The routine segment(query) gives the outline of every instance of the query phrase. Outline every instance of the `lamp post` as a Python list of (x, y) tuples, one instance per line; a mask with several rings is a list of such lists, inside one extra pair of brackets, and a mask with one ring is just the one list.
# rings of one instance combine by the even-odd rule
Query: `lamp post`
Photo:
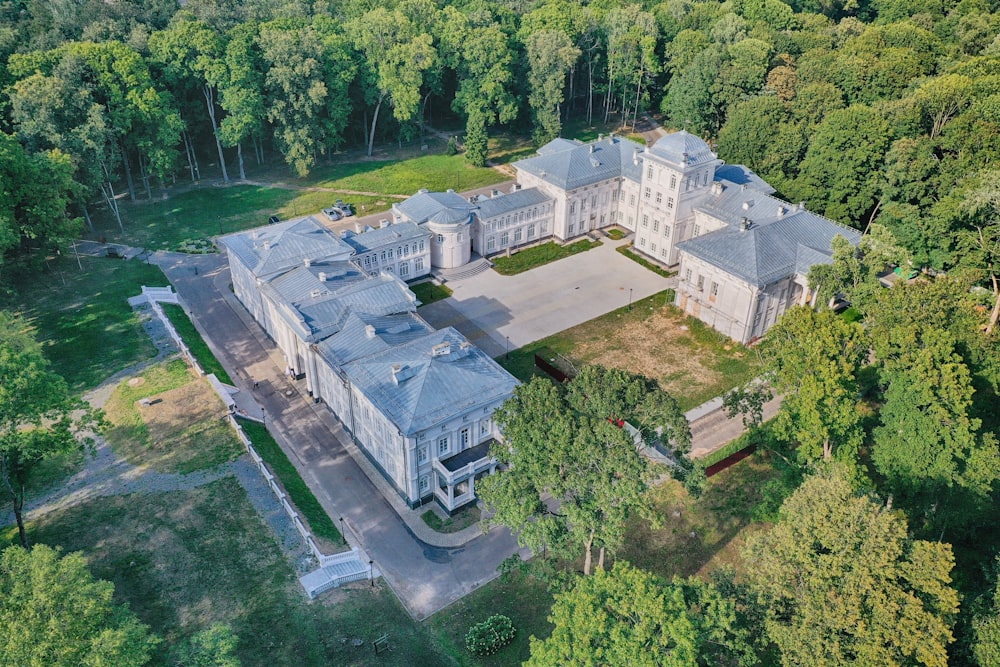
[(505, 336), (506, 345), (505, 358), (507, 360), (509, 360), (509, 336)]
[(346, 534), (344, 531), (344, 520), (343, 516), (339, 517), (339, 518), (341, 534), (345, 544), (345, 546), (347, 542), (346, 539)]
[(629, 292), (628, 311), (630, 311), (631, 310), (632, 296), (633, 289), (629, 287)]
[(370, 581), (372, 589), (374, 587), (373, 570), (373, 560), (369, 560), (370, 576)]

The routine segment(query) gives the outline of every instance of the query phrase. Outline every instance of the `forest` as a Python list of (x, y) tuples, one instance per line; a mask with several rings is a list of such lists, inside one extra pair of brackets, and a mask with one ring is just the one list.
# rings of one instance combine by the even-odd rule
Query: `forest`
[[(1000, 166), (1000, 4), (995, 0), (672, 0), (629, 4), (618, 0), (472, 0), (447, 4), (431, 0), (114, 0), (0, 0), (0, 290), (10, 293), (45, 270), (45, 259), (94, 229), (97, 214), (122, 225), (119, 201), (165, 198), (174, 184), (243, 181), (248, 167), (279, 158), (288, 174), (302, 177), (348, 150), (371, 156), (378, 146), (422, 143), (432, 129), (461, 130), (460, 147), (470, 164), (486, 165), (497, 137), (529, 137), (536, 147), (563, 134), (565, 126), (613, 125), (628, 133), (651, 114), (669, 129), (684, 129), (708, 139), (723, 161), (748, 165), (787, 199), (866, 233), (860, 247), (836, 246), (833, 264), (815, 267), (809, 278), (824, 298), (849, 300), (851, 318), (799, 308), (789, 313), (758, 348), (771, 388), (788, 399), (770, 424), (756, 424), (760, 386), (747, 386), (726, 397), (732, 411), (745, 413), (761, 448), (788, 467), (772, 489), (776, 521), (745, 544), (742, 572), (665, 582), (622, 561), (563, 587), (551, 612), (556, 629), (548, 640), (532, 641), (532, 664), (582, 664), (595, 659), (613, 664), (1000, 665), (1000, 589), (997, 584), (1000, 392)], [(613, 560), (634, 507), (594, 519), (589, 536), (535, 522), (517, 494), (569, 483), (565, 467), (508, 490), (498, 475), (494, 499), (510, 502), (511, 523), (538, 528), (537, 544), (571, 559), (584, 541), (589, 572), (591, 547)], [(584, 415), (577, 399), (529, 383), (515, 400), (576, 416), (550, 422), (552, 443), (578, 428), (603, 447), (611, 438), (601, 415)], [(887, 291), (877, 277), (890, 264), (904, 278)], [(507, 426), (534, 442), (540, 435), (510, 414)], [(579, 455), (582, 440), (565, 439), (566, 456)], [(635, 402), (618, 407), (625, 415), (652, 408)], [(642, 506), (641, 485), (628, 492)]]

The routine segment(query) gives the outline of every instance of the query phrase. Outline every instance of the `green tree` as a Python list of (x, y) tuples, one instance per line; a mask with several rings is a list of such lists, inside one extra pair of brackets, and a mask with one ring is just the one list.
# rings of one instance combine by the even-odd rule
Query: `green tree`
[(880, 187), (880, 171), (891, 137), (892, 130), (885, 118), (876, 110), (856, 104), (846, 109), (831, 111), (819, 124), (810, 139), (809, 147), (801, 164), (799, 178), (791, 185), (789, 194), (795, 199), (809, 202), (810, 208), (832, 219), (861, 225), (871, 216), (875, 208)]
[(863, 313), (883, 289), (877, 277), (890, 265), (897, 265), (906, 268), (910, 266), (908, 254), (896, 241), (893, 235), (884, 227), (873, 223), (856, 246), (839, 234), (831, 241), (832, 263), (811, 266), (808, 277), (810, 289), (816, 290), (818, 305), (824, 306), (837, 296), (842, 296)]
[(684, 128), (694, 133), (715, 133), (721, 125), (724, 117), (724, 112), (715, 96), (720, 74), (724, 63), (724, 56), (720, 47), (713, 45), (698, 53), (690, 63), (672, 77), (660, 108), (674, 126)]
[(388, 100), (392, 106), (394, 117), (401, 123), (409, 122), (419, 111), (424, 82), (424, 72), (433, 66), (437, 56), (431, 35), (421, 31), (399, 10), (392, 11), (383, 7), (375, 7), (346, 26), (352, 35), (356, 46), (365, 56), (368, 85), (367, 96), (374, 105), (371, 126), (368, 135), (368, 157), (372, 155), (377, 121), (383, 102)]
[(567, 667), (599, 664), (644, 667), (677, 667), (698, 665), (698, 632), (689, 612), (680, 586), (666, 584), (653, 575), (637, 569), (624, 562), (616, 562), (611, 571), (600, 569), (593, 576), (579, 579), (571, 590), (556, 596), (549, 619), (554, 628), (549, 638), (543, 641), (531, 637), (531, 656), (525, 664), (531, 667)]
[(543, 30), (529, 34), (525, 44), (529, 68), (529, 101), (534, 117), (534, 140), (537, 145), (542, 145), (559, 136), (561, 131), (561, 106), (564, 99), (564, 91), (567, 72), (571, 70), (581, 54), (580, 50), (574, 46), (569, 36), (564, 32), (553, 30)]
[(29, 550), (15, 545), (0, 552), (0, 664), (28, 667), (125, 667), (146, 665), (159, 640), (125, 607), (113, 603), (114, 586), (110, 582), (94, 579), (88, 570), (84, 558), (78, 553), (60, 556), (59, 552), (44, 545), (38, 545)]
[[(971, 653), (979, 667), (1000, 667), (1000, 579), (994, 585), (990, 598), (984, 609), (976, 615), (972, 622), (972, 640)], [(996, 572), (998, 564), (994, 563), (994, 571)]]
[(82, 401), (72, 396), (64, 380), (49, 370), (49, 364), (25, 322), (0, 310), (0, 491), (12, 504), (21, 543), (27, 545), (23, 514), (24, 501), (32, 473), (40, 462), (55, 456), (76, 450), (82, 446), (81, 433), (100, 426), (100, 415)]
[(833, 464), (802, 484), (782, 505), (780, 521), (771, 530), (750, 536), (743, 551), (745, 577), (766, 612), (765, 627), (769, 638), (779, 647), (783, 665), (880, 665), (888, 667), (921, 664), (930, 667), (944, 667), (948, 664), (947, 647), (954, 639), (951, 630), (958, 607), (958, 595), (950, 584), (954, 561), (950, 544), (909, 539), (906, 521), (872, 498), (858, 494), (852, 486), (846, 468)]
[(783, 397), (782, 406), (775, 420), (775, 431), (781, 438), (798, 444), (797, 454), (802, 461), (838, 459), (852, 463), (863, 438), (856, 375), (867, 352), (867, 347), (860, 324), (846, 322), (829, 310), (817, 312), (807, 307), (797, 306), (788, 310), (771, 329), (759, 347), (765, 366), (765, 378), (775, 392)]
[[(561, 388), (542, 378), (536, 378), (520, 387), (495, 415), (506, 442), (496, 444), (490, 453), (510, 469), (484, 479), (476, 487), (484, 503), (495, 512), (490, 523), (508, 526), (517, 533), (519, 542), (539, 553), (547, 548), (566, 556), (583, 553), (585, 574), (590, 574), (594, 548), (599, 551), (598, 566), (603, 566), (605, 551), (617, 549), (623, 541), (626, 521), (632, 514), (651, 515), (650, 505), (645, 493), (650, 476), (649, 468), (627, 431), (608, 421), (607, 414), (596, 416), (574, 410)], [(553, 499), (549, 504), (542, 499), (549, 494)]]
[(227, 112), (219, 127), (219, 138), (225, 146), (236, 146), (240, 180), (246, 179), (243, 155), (243, 142), (250, 138), (253, 144), (258, 166), (263, 163), (263, 149), (262, 140), (265, 111), (263, 90), (264, 74), (260, 52), (256, 45), (258, 26), (254, 24), (243, 24), (233, 29), (227, 36), (225, 52), (225, 79), (219, 84), (220, 106)]
[(443, 11), (441, 44), (446, 62), (458, 75), (458, 87), (452, 108), (466, 117), (465, 151), (467, 160), (477, 166), (485, 165), (488, 149), (488, 127), (495, 122), (508, 123), (516, 118), (518, 109), (513, 93), (514, 79), (513, 57), (509, 37), (500, 24), (485, 12), (463, 13), (449, 4)]
[(991, 333), (1000, 319), (1000, 185), (997, 181), (1000, 176), (1000, 170), (991, 170), (976, 177), (964, 196), (962, 209), (968, 216), (968, 226), (959, 232), (957, 245), (961, 251), (959, 265), (977, 272), (988, 281), (994, 297), (994, 305), (986, 329), (987, 334)]

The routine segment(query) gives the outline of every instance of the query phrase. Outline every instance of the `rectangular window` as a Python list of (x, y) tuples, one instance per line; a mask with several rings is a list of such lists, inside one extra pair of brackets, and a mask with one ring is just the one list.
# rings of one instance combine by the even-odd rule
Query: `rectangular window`
[(634, 194), (631, 194), (629, 200), (629, 202), (630, 206), (634, 206), (636, 202)]
[(465, 428), (460, 431), (460, 451), (468, 448), (470, 444), (470, 430), (467, 428)]
[(699, 274), (697, 281), (697, 288), (700, 292), (704, 290), (704, 276), (700, 275)]
[(418, 272), (422, 271), (424, 267), (423, 262), (423, 258), (417, 258), (415, 261), (415, 271)]
[(393, 249), (390, 248), (388, 251), (388, 257), (389, 259), (393, 259)]
[(677, 182), (677, 178), (675, 174), (672, 174), (670, 180), (670, 188), (672, 189), (676, 188)]
[(571, 202), (570, 209), (570, 215), (575, 214), (576, 210), (576, 202), (574, 201), (575, 202)]
[(575, 223), (570, 223), (568, 227), (568, 235), (573, 235), (575, 231)]
[(446, 435), (438, 440), (438, 447), (437, 449), (439, 457), (441, 455), (447, 454), (449, 450), (449, 439)]
[(442, 234), (438, 234), (436, 237), (437, 242), (438, 244), (442, 244), (444, 242), (444, 238)]
[(646, 239), (647, 238), (643, 237), (641, 238), (640, 239), (640, 247), (645, 247), (646, 245)]
[(480, 423), (480, 432), (481, 436), (485, 436), (489, 434), (491, 429), (491, 424), (490, 420), (485, 420)]
[(385, 263), (386, 261), (386, 251), (383, 250), (381, 253), (381, 259), (382, 263)]
[(487, 240), (487, 251), (491, 251), (495, 249), (495, 237), (490, 236)]
[(646, 176), (649, 180), (653, 178), (653, 168), (650, 164), (647, 168), (647, 172)]
[(710, 296), (713, 301), (718, 294), (719, 287), (718, 283), (713, 281), (710, 287)]
[(656, 193), (656, 200), (655, 200), (657, 205), (661, 204), (663, 199), (662, 192), (658, 191)]
[(426, 492), (429, 488), (429, 475), (424, 475), (419, 478), (419, 488), (421, 493)]
[(658, 219), (654, 219), (653, 224), (653, 232), (659, 232), (659, 227), (660, 223)]
[(418, 447), (417, 456), (418, 463), (423, 463), (427, 461), (428, 455), (427, 446)]
[(424, 241), (420, 241), (419, 246), (419, 251), (423, 252), (425, 250), (425, 246)]
[(668, 197), (667, 200), (667, 209), (673, 209), (674, 207), (674, 198), (672, 197)]
[(405, 262), (399, 265), (399, 270), (400, 276), (409, 276), (409, 264)]
[(654, 243), (652, 243), (650, 247), (650, 251), (651, 253), (655, 253), (656, 251), (656, 244)]
[(596, 208), (597, 206), (597, 195), (593, 195), (591, 199), (591, 206)]
[(684, 278), (685, 282), (691, 283), (692, 274), (692, 270), (690, 268), (686, 268), (688, 269), (685, 269)]
[(700, 225), (696, 224), (693, 229), (693, 236), (695, 237), (700, 236), (701, 232)]
[(509, 243), (509, 232), (505, 231), (501, 233), (500, 242), (500, 248), (506, 247)]
[(666, 258), (667, 254), (667, 249), (666, 247), (662, 247), (661, 250), (660, 254), (662, 258)]
[(522, 241), (522, 235), (523, 231), (520, 227), (514, 231), (514, 243), (518, 243)]
[(644, 191), (644, 199), (649, 200), (651, 196), (651, 189), (652, 188), (646, 187)]
[(535, 236), (535, 224), (529, 224), (527, 229), (527, 233), (529, 239)]
[(642, 218), (642, 224), (643, 228), (648, 227), (649, 221), (649, 216), (644, 214)]

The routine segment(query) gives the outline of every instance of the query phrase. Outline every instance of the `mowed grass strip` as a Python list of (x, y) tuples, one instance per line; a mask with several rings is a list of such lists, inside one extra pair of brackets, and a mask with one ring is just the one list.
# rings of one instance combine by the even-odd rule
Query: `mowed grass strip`
[[(361, 192), (372, 192), (384, 195), (396, 195), (409, 196), (424, 188), (434, 191), (453, 189), (460, 192), (498, 183), (507, 179), (493, 169), (477, 167), (469, 164), (463, 155), (434, 154), (421, 156), (406, 160), (394, 160), (357, 162), (317, 168), (308, 180), (313, 185), (331, 189)], [(342, 196), (344, 200), (353, 203), (350, 196)]]
[[(366, 580), (329, 593), (318, 602), (308, 602), (292, 568), (235, 478), (227, 477), (194, 490), (99, 498), (46, 515), (28, 525), (32, 543), (44, 543), (85, 554), (95, 576), (114, 582), (116, 602), (124, 602), (163, 639), (152, 665), (177, 665), (176, 646), (215, 623), (227, 623), (238, 637), (236, 653), (244, 667), (361, 666), (373, 664), (372, 641), (387, 632), (393, 650), (378, 657), (377, 665), (395, 666), (456, 664), (441, 652), (425, 627), (411, 620), (388, 588), (378, 585), (373, 590)], [(7, 541), (17, 538), (11, 529), (0, 536)]]
[[(121, 382), (115, 389), (105, 406), (105, 414), (111, 425), (104, 434), (114, 450), (132, 464), (151, 467), (162, 472), (187, 473), (215, 466), (238, 457), (244, 450), (226, 418), (226, 408), (206, 381), (196, 376), (183, 359), (174, 360), (151, 367), (138, 376)], [(148, 406), (141, 403), (141, 399), (149, 399)]]
[(494, 270), (501, 275), (515, 275), (529, 270), (600, 246), (602, 242), (586, 239), (566, 245), (560, 245), (552, 241), (518, 251), (509, 257), (502, 256), (491, 258), (494, 263)]
[[(676, 272), (669, 271), (638, 255), (630, 245), (617, 247), (615, 251), (653, 272), (663, 277), (668, 278), (676, 275)], [(621, 234), (620, 230), (610, 230), (617, 231)]]
[(301, 477), (299, 473), (264, 425), (251, 420), (240, 419), (239, 422), (255, 448), (271, 470), (273, 474), (277, 476), (292, 502), (305, 519), (315, 536), (328, 541), (333, 545), (344, 545), (344, 539), (332, 520)]
[(187, 346), (206, 374), (215, 374), (218, 380), (226, 384), (232, 384), (232, 380), (224, 368), (211, 351), (187, 314), (180, 305), (165, 303), (161, 305), (164, 313), (173, 325), (178, 334)]
[(139, 294), (142, 286), (165, 286), (169, 283), (158, 267), (133, 260), (81, 257), (79, 265), (74, 257), (63, 256), (46, 262), (48, 269), (30, 281), (15, 283), (16, 294), (2, 301), (3, 307), (23, 315), (34, 328), (54, 371), (63, 377), (76, 392), (94, 388), (115, 372), (156, 355), (156, 348), (143, 329), (139, 315), (129, 306), (128, 299)]

